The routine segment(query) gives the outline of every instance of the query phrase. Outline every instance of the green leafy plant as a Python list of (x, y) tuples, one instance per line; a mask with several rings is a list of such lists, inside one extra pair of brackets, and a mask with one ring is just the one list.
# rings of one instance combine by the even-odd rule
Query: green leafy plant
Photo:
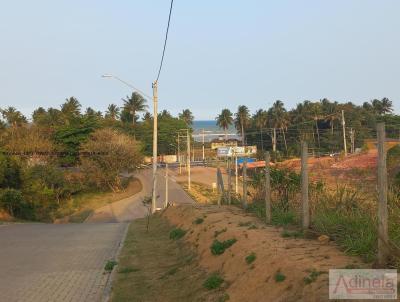
[(213, 273), (207, 278), (203, 284), (204, 287), (210, 290), (219, 288), (222, 284), (224, 281), (224, 280), (220, 275), (219, 273)]
[(274, 278), (276, 282), (283, 282), (286, 278), (286, 276), (282, 273), (279, 271), (275, 274)]
[(105, 265), (104, 270), (107, 272), (111, 272), (113, 269), (118, 263), (114, 260), (108, 260), (106, 264)]
[(247, 264), (249, 264), (253, 263), (256, 259), (256, 255), (253, 251), (252, 253), (247, 256), (246, 256), (245, 260)]
[(202, 218), (196, 218), (193, 223), (196, 224), (202, 224), (204, 221), (204, 219)]
[(234, 238), (223, 241), (215, 240), (211, 246), (211, 253), (214, 255), (220, 255), (224, 253), (226, 249), (233, 245), (233, 244), (237, 242), (237, 239)]
[(186, 233), (186, 231), (180, 228), (176, 228), (172, 230), (171, 230), (169, 235), (170, 239), (175, 240), (177, 240), (183, 237)]
[(317, 277), (323, 273), (324, 272), (318, 271), (317, 272), (314, 268), (310, 273), (309, 275), (304, 278), (304, 282), (305, 284), (309, 284), (315, 281), (316, 281)]

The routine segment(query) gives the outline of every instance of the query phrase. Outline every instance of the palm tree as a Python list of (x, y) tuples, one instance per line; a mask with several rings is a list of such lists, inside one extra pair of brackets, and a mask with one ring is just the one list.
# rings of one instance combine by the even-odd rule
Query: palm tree
[(74, 97), (70, 97), (69, 99), (66, 99), (65, 103), (61, 105), (61, 111), (64, 116), (65, 120), (68, 122), (73, 118), (80, 116), (80, 113), (81, 105), (78, 100)]
[(258, 110), (257, 110), (253, 117), (256, 127), (260, 129), (261, 139), (261, 147), (262, 151), (264, 150), (263, 147), (263, 128), (266, 127), (268, 119), (267, 111), (260, 109)]
[(119, 118), (120, 114), (120, 109), (117, 105), (113, 104), (110, 104), (107, 109), (107, 110), (105, 114), (105, 118), (111, 119), (113, 120), (117, 120)]
[(237, 112), (235, 114), (235, 126), (238, 131), (240, 131), (242, 137), (242, 141), (243, 147), (245, 144), (245, 130), (248, 126), (250, 121), (250, 117), (249, 110), (246, 105), (240, 105), (238, 108)]
[(136, 117), (136, 113), (145, 111), (146, 108), (148, 108), (147, 104), (147, 101), (143, 96), (136, 92), (133, 92), (131, 96), (127, 96), (126, 99), (122, 99), (124, 102), (124, 110), (126, 110), (132, 117), (132, 123), (134, 126)]
[(8, 125), (12, 126), (14, 128), (23, 124), (27, 123), (27, 120), (25, 116), (19, 111), (15, 108), (10, 106), (10, 107), (7, 108), (0, 111), (3, 117), (6, 121)]
[(315, 123), (317, 135), (318, 143), (319, 150), (321, 148), (320, 141), (320, 135), (319, 130), (318, 121), (321, 117), (322, 113), (321, 107), (321, 103), (317, 102), (313, 103), (311, 103), (311, 108), (310, 106), (311, 113), (313, 117)]
[(273, 129), (272, 144), (273, 142), (273, 150), (275, 153), (277, 144), (276, 131), (278, 129), (280, 129), (283, 135), (284, 142), (286, 151), (287, 153), (287, 145), (285, 131), (287, 129), (288, 121), (288, 115), (286, 110), (282, 101), (278, 100), (277, 100), (268, 111), (268, 118), (269, 116), (270, 123)]
[(225, 140), (227, 140), (227, 132), (228, 128), (232, 125), (233, 121), (232, 112), (228, 109), (223, 109), (220, 114), (216, 117), (216, 125), (223, 129), (225, 133)]
[(321, 102), (322, 110), (325, 116), (325, 121), (328, 122), (331, 128), (331, 133), (332, 137), (334, 133), (334, 124), (337, 119), (338, 116), (336, 115), (338, 114), (337, 107), (337, 102), (330, 102), (328, 99), (324, 98)]
[(186, 109), (181, 112), (183, 113), (179, 113), (179, 119), (183, 120), (189, 128), (193, 123), (194, 117), (192, 113), (189, 109)]
[(384, 98), (381, 100), (375, 99), (371, 101), (372, 107), (374, 111), (377, 115), (383, 115), (389, 113), (390, 113), (393, 111), (393, 107), (392, 100), (391, 102), (388, 98)]

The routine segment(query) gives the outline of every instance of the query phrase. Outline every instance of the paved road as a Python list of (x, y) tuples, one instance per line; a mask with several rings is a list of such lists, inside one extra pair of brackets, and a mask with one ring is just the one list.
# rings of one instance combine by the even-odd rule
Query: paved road
[[(145, 170), (138, 175), (143, 184), (143, 190), (136, 196), (118, 202), (106, 209), (98, 211), (88, 221), (92, 223), (78, 224), (18, 224), (0, 225), (0, 302), (43, 302), (48, 301), (55, 302), (62, 301), (75, 302), (88, 301), (92, 302), (101, 301), (109, 275), (104, 273), (104, 267), (107, 261), (114, 258), (125, 233), (128, 224), (126, 222), (145, 215), (146, 209), (142, 204), (141, 200), (150, 194), (151, 182), (151, 171)], [(193, 202), (190, 198), (174, 181), (170, 181), (170, 200), (177, 202)], [(158, 178), (160, 188), (159, 193), (158, 206), (161, 206), (164, 200), (165, 188), (165, 181), (162, 169)]]
[[(131, 221), (134, 219), (145, 216), (148, 210), (143, 204), (142, 202), (145, 197), (151, 196), (152, 192), (152, 170), (148, 169), (139, 171), (141, 172), (134, 175), (141, 181), (143, 188), (141, 192), (133, 196), (105, 206), (96, 210), (85, 222), (124, 222)], [(193, 201), (187, 193), (177, 184), (175, 178), (171, 177), (168, 182), (169, 186), (169, 201), (176, 203), (192, 203)], [(157, 185), (158, 189), (157, 207), (162, 208), (165, 202), (165, 169), (158, 169)]]

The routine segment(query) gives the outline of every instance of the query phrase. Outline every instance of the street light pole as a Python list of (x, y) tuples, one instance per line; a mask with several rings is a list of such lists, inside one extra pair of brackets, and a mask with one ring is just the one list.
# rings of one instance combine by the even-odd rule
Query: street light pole
[(153, 145), (153, 159), (152, 163), (153, 173), (152, 199), (152, 203), (151, 208), (152, 213), (155, 213), (156, 209), (156, 204), (157, 196), (156, 192), (157, 178), (157, 144), (158, 138), (157, 140), (158, 133), (157, 129), (158, 125), (158, 98), (157, 81), (155, 81), (152, 86), (153, 90)]

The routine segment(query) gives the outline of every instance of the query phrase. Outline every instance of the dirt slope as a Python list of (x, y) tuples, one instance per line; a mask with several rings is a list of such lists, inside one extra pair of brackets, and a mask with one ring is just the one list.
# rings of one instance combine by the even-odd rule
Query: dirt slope
[[(328, 272), (330, 268), (343, 268), (349, 265), (363, 266), (358, 258), (346, 256), (332, 243), (321, 243), (317, 240), (286, 238), (282, 238), (282, 228), (265, 226), (259, 219), (246, 214), (240, 209), (232, 207), (202, 206), (181, 206), (169, 208), (164, 214), (170, 222), (186, 230), (185, 240), (191, 243), (200, 256), (200, 265), (210, 272), (218, 271), (225, 279), (224, 285), (231, 301), (328, 301)], [(215, 239), (221, 241), (236, 238), (237, 242), (220, 255), (213, 255), (209, 249)], [(256, 255), (255, 261), (250, 264), (246, 263), (245, 258), (252, 253)], [(276, 281), (278, 271), (286, 279), (280, 282)], [(194, 222), (198, 217), (205, 220), (198, 224)], [(304, 280), (312, 275), (317, 276), (315, 280)]]

